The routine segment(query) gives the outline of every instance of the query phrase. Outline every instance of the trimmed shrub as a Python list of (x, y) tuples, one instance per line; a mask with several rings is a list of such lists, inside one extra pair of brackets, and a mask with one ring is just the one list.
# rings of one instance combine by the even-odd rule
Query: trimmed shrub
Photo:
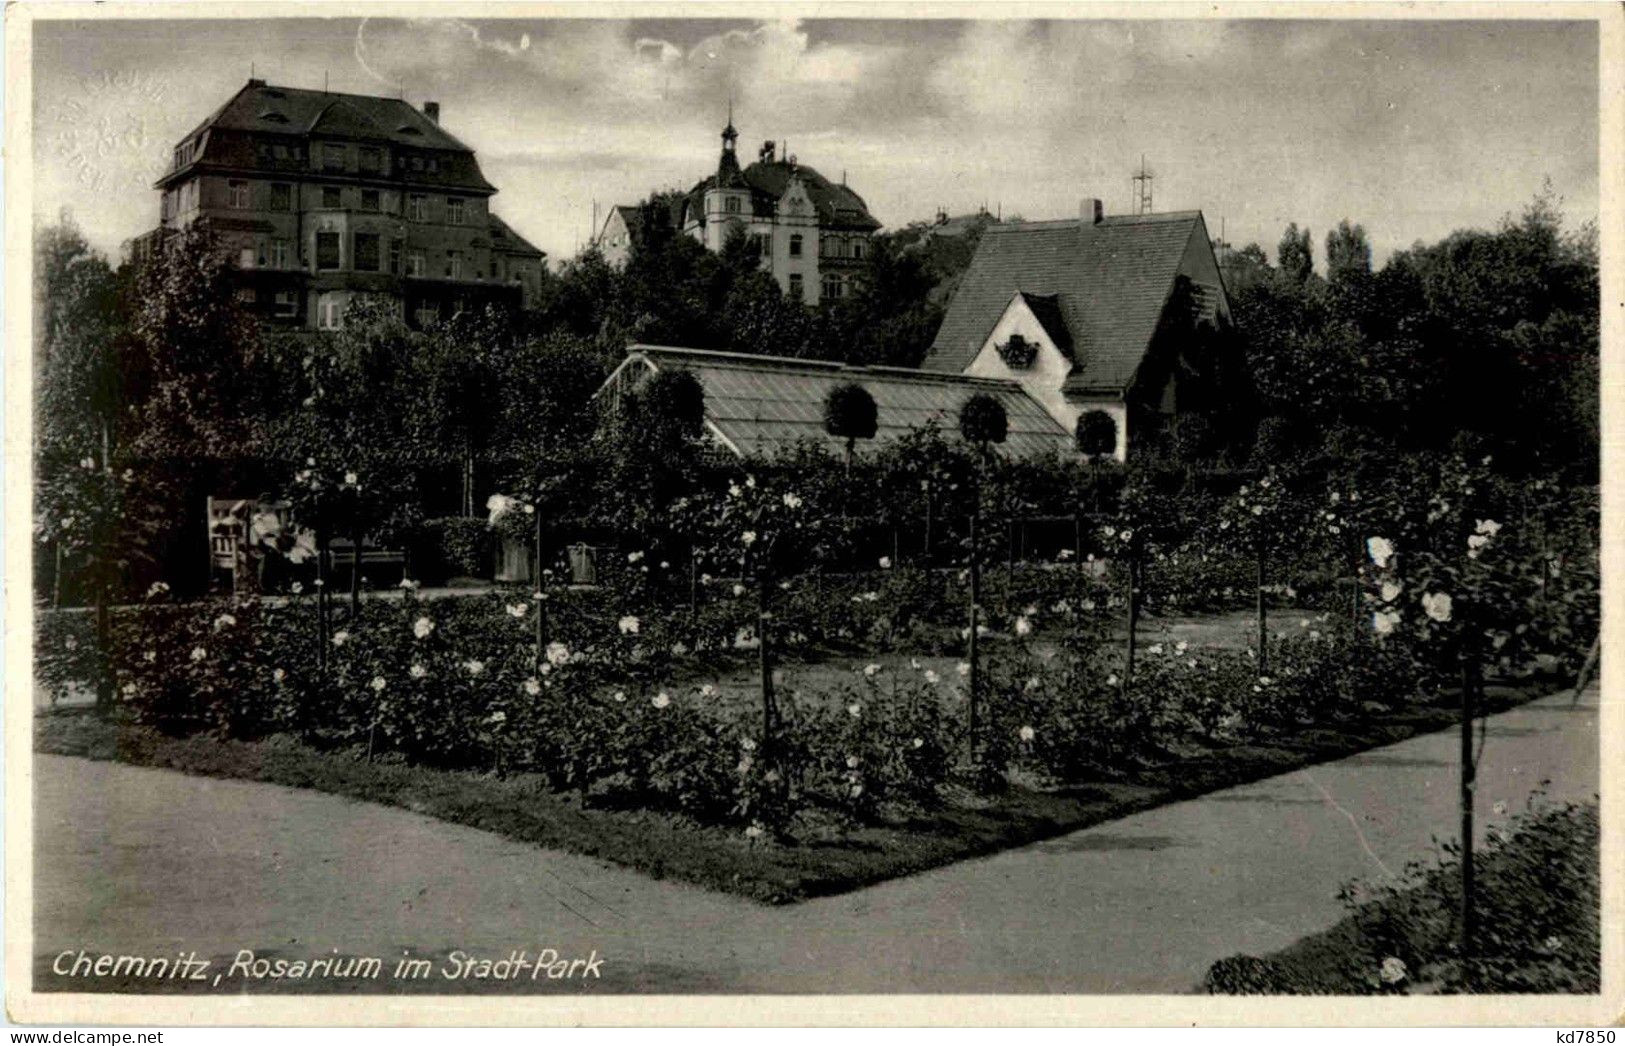
[(419, 578), (440, 581), (455, 577), (489, 578), (492, 574), (495, 539), (492, 529), (484, 518), (443, 517), (424, 521), (419, 528), (413, 551), (413, 568)]

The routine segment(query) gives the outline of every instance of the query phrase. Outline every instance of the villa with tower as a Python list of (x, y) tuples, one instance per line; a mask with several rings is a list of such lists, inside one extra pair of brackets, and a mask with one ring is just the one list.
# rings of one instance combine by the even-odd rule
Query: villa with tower
[[(722, 132), (722, 147), (716, 171), (700, 181), (659, 218), (716, 253), (735, 230), (755, 240), (764, 269), (773, 275), (786, 295), (811, 304), (844, 297), (868, 250), (868, 239), (881, 227), (860, 195), (843, 183), (834, 183), (811, 167), (799, 164), (795, 155), (783, 155), (775, 141), (764, 142), (755, 161), (742, 168), (736, 150), (739, 135), (731, 120)], [(636, 207), (612, 206), (594, 241), (611, 265), (625, 265), (643, 218)]]

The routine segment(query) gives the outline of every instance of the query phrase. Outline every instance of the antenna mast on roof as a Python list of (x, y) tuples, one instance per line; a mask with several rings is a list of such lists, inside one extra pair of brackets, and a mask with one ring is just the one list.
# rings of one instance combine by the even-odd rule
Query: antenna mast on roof
[(1144, 154), (1142, 154), (1139, 172), (1132, 176), (1134, 214), (1139, 215), (1152, 213), (1152, 184), (1154, 176), (1146, 167)]

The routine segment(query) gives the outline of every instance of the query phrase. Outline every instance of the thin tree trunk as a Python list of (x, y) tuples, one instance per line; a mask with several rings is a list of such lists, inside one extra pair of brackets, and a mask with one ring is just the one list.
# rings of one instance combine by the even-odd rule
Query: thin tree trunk
[(1363, 573), (1361, 542), (1357, 530), (1352, 534), (1352, 589), (1350, 603), (1351, 625), (1357, 632), (1360, 626)]
[(1132, 681), (1136, 650), (1138, 616), (1137, 569), (1137, 558), (1131, 550), (1128, 554), (1127, 571), (1127, 632), (1126, 657), (1123, 681), (1123, 690), (1125, 694), (1129, 691)]
[(354, 624), (359, 618), (360, 606), (362, 548), (363, 532), (359, 499), (359, 492), (356, 493), (356, 502), (352, 507), (351, 533), (353, 548), (352, 570), (350, 577), (350, 621)]
[[(543, 562), (543, 519), (539, 504), (535, 512), (533, 577), (536, 591), (545, 597)], [(536, 599), (535, 644), (535, 663), (539, 673), (544, 657), (546, 620), (546, 599)]]
[(1007, 564), (1004, 602), (1007, 611), (1013, 584), (1014, 567), (1016, 556), (1017, 524), (1013, 517), (1008, 521), (1007, 548)]
[(1267, 604), (1265, 587), (1266, 583), (1266, 556), (1263, 542), (1258, 542), (1255, 549), (1256, 557), (1256, 604), (1257, 610), (1258, 672), (1261, 676), (1267, 674), (1268, 660)]
[(318, 645), (318, 665), (324, 676), (329, 665), (330, 625), (330, 614), (327, 588), (330, 575), (330, 549), (325, 527), (317, 532), (317, 555), (316, 598)]
[(769, 639), (771, 581), (764, 564), (759, 570), (758, 587), (758, 609), (757, 632), (759, 643), (759, 667), (763, 722), (763, 758), (768, 768), (779, 769), (783, 778), (783, 768), (778, 765), (778, 712), (774, 688), (771, 646)]
[(463, 450), (462, 471), (462, 491), (463, 513), (466, 518), (471, 518), (475, 515), (474, 506), (474, 466), (472, 449), (466, 442)]
[(978, 507), (973, 511), (970, 521), (970, 597), (968, 617), (969, 632), (968, 639), (968, 726), (967, 747), (969, 763), (974, 768), (977, 764), (977, 740), (979, 701), (979, 659), (978, 655), (979, 623), (979, 606), (981, 595), (981, 585), (979, 547), (979, 494), (978, 490)]
[(52, 543), (53, 547), (52, 602), (53, 609), (59, 609), (61, 605), (62, 572), (63, 556), (61, 543), (59, 539), (53, 539)]
[(1476, 912), (1474, 850), (1474, 808), (1476, 771), (1473, 749), (1473, 727), (1479, 681), (1477, 661), (1469, 651), (1463, 650), (1460, 740), (1461, 897), (1459, 949), (1470, 990), (1476, 933)]
[(932, 564), (933, 539), (934, 509), (933, 487), (928, 480), (925, 490), (925, 523), (923, 553), (924, 564), (928, 567)]
[(106, 567), (104, 562), (98, 569), (98, 578), (95, 586), (96, 598), (94, 611), (98, 661), (96, 687), (96, 706), (104, 711), (111, 708), (113, 701), (113, 687), (108, 584), (105, 575)]

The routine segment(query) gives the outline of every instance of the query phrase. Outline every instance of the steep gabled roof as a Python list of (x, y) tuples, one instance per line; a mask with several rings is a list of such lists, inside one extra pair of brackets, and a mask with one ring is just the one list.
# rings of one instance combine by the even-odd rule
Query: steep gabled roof
[(1133, 216), (1111, 216), (1097, 223), (1075, 220), (989, 225), (921, 367), (957, 373), (970, 363), (1015, 294), (1053, 299), (1044, 326), (1057, 321), (1071, 338), (1074, 369), (1064, 385), (1070, 391), (1121, 391), (1130, 385), (1150, 343), (1191, 238), (1206, 229), (1199, 211)]
[(642, 216), (641, 207), (634, 205), (617, 205), (613, 208), (619, 215), (630, 236), (636, 238), (639, 234), (642, 223)]
[[(957, 415), (964, 401), (977, 392), (993, 395), (1005, 408), (1010, 428), (1003, 450), (1020, 458), (1072, 453), (1073, 437), (1014, 381), (919, 371), (909, 368), (852, 366), (834, 362), (660, 346), (632, 345), (623, 367), (640, 363), (656, 370), (678, 368), (692, 371), (704, 385), (706, 426), (723, 442), (741, 456), (765, 455), (804, 439), (827, 441), (833, 450), (845, 443), (826, 434), (822, 407), (830, 388), (855, 381), (872, 395), (877, 405), (877, 435), (859, 446), (878, 446), (934, 421), (948, 438), (958, 439)], [(617, 381), (612, 375), (605, 388)]]

